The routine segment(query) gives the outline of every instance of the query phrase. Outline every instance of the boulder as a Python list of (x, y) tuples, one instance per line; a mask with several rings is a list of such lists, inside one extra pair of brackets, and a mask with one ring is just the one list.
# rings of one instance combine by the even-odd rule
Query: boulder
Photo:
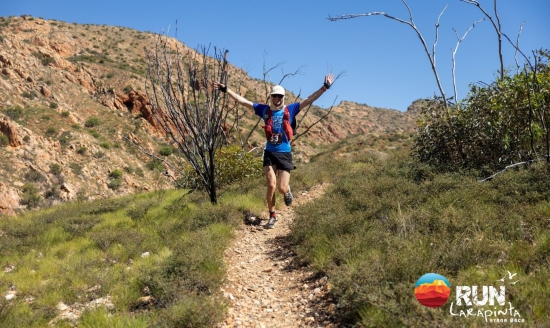
[(13, 66), (13, 62), (8, 58), (4, 55), (0, 54), (0, 63), (2, 63), (2, 66), (6, 67), (9, 66)]
[(15, 214), (14, 210), (19, 206), (20, 199), (18, 190), (14, 188), (7, 186), (0, 182), (0, 214), (5, 215), (13, 215)]
[(9, 146), (13, 147), (23, 146), (23, 142), (18, 138), (17, 133), (17, 129), (14, 123), (10, 121), (7, 117), (4, 117), (0, 122), (0, 132), (8, 137), (9, 141)]
[(62, 198), (67, 200), (71, 200), (75, 199), (76, 195), (76, 194), (72, 185), (66, 182), (60, 186), (60, 190), (64, 192), (66, 194), (62, 196)]
[(45, 97), (49, 98), (51, 95), (52, 94), (50, 89), (46, 86), (44, 85), (42, 86), (41, 87), (41, 92)]

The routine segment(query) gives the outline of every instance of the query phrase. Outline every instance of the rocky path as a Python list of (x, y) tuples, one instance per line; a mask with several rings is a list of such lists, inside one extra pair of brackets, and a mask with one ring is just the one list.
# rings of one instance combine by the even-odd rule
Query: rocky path
[[(228, 315), (218, 328), (235, 327), (339, 327), (333, 317), (336, 306), (328, 294), (331, 287), (326, 277), (315, 276), (299, 263), (288, 242), (290, 226), (295, 217), (292, 207), (278, 205), (278, 221), (274, 229), (263, 229), (266, 219), (260, 221), (252, 218), (238, 230), (233, 244), (225, 253), (225, 260), (228, 267), (226, 281), (221, 290), (230, 302)], [(295, 192), (293, 206), (305, 203), (321, 195), (328, 185), (324, 184), (315, 187), (308, 191)], [(283, 197), (278, 196), (279, 204)]]

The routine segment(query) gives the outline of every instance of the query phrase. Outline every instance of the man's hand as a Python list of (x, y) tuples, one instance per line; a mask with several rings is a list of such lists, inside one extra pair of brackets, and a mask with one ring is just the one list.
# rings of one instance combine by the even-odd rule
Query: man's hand
[(334, 77), (332, 73), (328, 74), (330, 75), (325, 76), (324, 83), (324, 87), (327, 89), (329, 89), (331, 86), (333, 82)]
[(253, 104), (253, 102), (252, 102), (240, 95), (236, 92), (228, 89), (227, 85), (222, 84), (218, 81), (213, 81), (213, 87), (216, 88), (222, 92), (227, 93), (228, 97), (229, 96), (240, 104), (246, 107), (247, 108), (254, 109)]
[(217, 81), (214, 81), (214, 88), (216, 88), (221, 91), (225, 93), (226, 91), (227, 93), (227, 86), (224, 85)]

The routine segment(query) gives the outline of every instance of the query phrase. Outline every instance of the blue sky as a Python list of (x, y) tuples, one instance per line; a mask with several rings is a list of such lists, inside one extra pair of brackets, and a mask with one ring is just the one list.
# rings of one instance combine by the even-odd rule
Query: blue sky
[[(123, 26), (142, 31), (160, 32), (178, 24), (178, 38), (191, 47), (208, 44), (229, 50), (228, 59), (231, 63), (248, 71), (252, 77), (261, 78), (264, 64), (269, 68), (279, 63), (286, 74), (301, 68), (303, 74), (287, 80), (282, 85), (291, 91), (309, 95), (320, 87), (327, 72), (346, 72), (325, 95), (315, 102), (318, 106), (329, 107), (337, 97), (337, 103), (345, 100), (404, 111), (416, 99), (434, 96), (438, 89), (425, 52), (413, 29), (406, 25), (381, 16), (367, 17), (331, 22), (326, 17), (377, 11), (384, 11), (393, 16), (408, 20), (409, 15), (401, 0), (277, 1), (212, 0), (208, 1), (117, 1), (7, 0), (0, 5), (0, 16), (18, 16), (23, 14), (69, 22)], [(454, 96), (451, 72), (451, 50), (457, 43), (454, 27), (461, 37), (475, 20), (483, 18), (483, 14), (475, 7), (457, 0), (408, 0), (414, 20), (431, 50), (435, 35), (434, 25), (443, 8), (449, 4), (440, 21), (439, 38), (436, 50), (438, 71), (447, 96)], [(490, 22), (486, 20), (475, 27), (461, 44), (456, 57), (458, 97), (463, 99), (470, 83), (481, 81), (488, 83), (494, 80), (499, 65), (496, 35)], [(499, 0), (499, 14), (504, 32), (515, 42), (521, 23), (525, 22), (520, 40), (520, 48), (529, 55), (533, 49), (550, 48), (550, 1), (532, 0)], [(515, 69), (514, 50), (505, 43), (504, 58), (506, 67)], [(478, 0), (487, 11), (493, 13), (493, 0)], [(270, 76), (277, 83), (283, 74), (280, 69)]]

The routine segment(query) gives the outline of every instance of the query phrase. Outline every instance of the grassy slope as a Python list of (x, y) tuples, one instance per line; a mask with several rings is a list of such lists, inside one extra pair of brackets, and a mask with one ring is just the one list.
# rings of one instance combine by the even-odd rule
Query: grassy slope
[[(387, 158), (376, 151), (366, 155), (360, 146), (365, 140), (351, 140), (338, 149), (339, 155), (330, 152), (300, 166), (293, 174), (292, 183), (296, 191), (323, 182), (330, 182), (331, 186), (323, 197), (296, 210), (297, 218), (291, 238), (300, 257), (315, 270), (328, 276), (340, 305), (338, 312), (343, 319), (361, 326), (485, 326), (481, 318), (452, 318), (448, 310), (455, 294), (442, 308), (432, 309), (420, 305), (414, 297), (413, 288), (418, 278), (429, 271), (447, 276), (452, 285), (493, 285), (509, 271), (516, 272), (520, 283), (506, 285), (506, 297), (527, 321), (527, 326), (541, 326), (549, 323), (546, 311), (550, 298), (549, 280), (550, 224), (549, 180), (546, 165), (501, 174), (491, 182), (479, 183), (475, 177), (459, 173), (441, 175), (424, 166), (411, 162), (406, 152), (406, 142)], [(0, 272), (0, 291), (3, 297), (12, 285), (18, 294), (12, 302), (0, 297), (0, 321), (6, 326), (43, 326), (56, 317), (58, 302), (83, 304), (101, 297), (111, 296), (115, 307), (110, 314), (104, 307), (86, 312), (80, 321), (81, 326), (110, 327), (169, 326), (210, 326), (222, 317), (224, 302), (219, 298), (218, 288), (224, 275), (222, 256), (235, 228), (247, 211), (260, 212), (264, 210), (264, 181), (260, 176), (226, 188), (220, 194), (220, 206), (211, 206), (204, 194), (196, 192), (180, 200), (182, 191), (165, 191), (87, 203), (70, 204), (13, 218), (5, 218), (0, 223), (0, 265), (14, 265), (13, 272)], [(154, 302), (143, 305), (139, 298), (152, 295)], [(389, 139), (377, 141), (385, 147)], [(140, 257), (143, 252), (151, 252), (149, 257)], [(58, 326), (70, 325), (65, 321), (59, 321)]]
[[(183, 191), (163, 191), (86, 203), (69, 204), (17, 217), (9, 217), (0, 221), (0, 264), (14, 268), (11, 272), (0, 272), (0, 321), (3, 327), (44, 327), (59, 314), (57, 308), (60, 302), (73, 307), (75, 303), (84, 304), (100, 298), (111, 297), (114, 307), (111, 314), (103, 307), (85, 312), (79, 326), (108, 327), (189, 327), (210, 326), (222, 318), (224, 305), (217, 290), (224, 276), (223, 251), (232, 237), (233, 228), (242, 220), (244, 210), (261, 210), (261, 199), (245, 188), (243, 192), (227, 189), (220, 201), (220, 206), (212, 206), (204, 195), (196, 192), (182, 199)], [(17, 292), (16, 298), (8, 302), (4, 296), (11, 289)], [(56, 326), (71, 326), (67, 320), (56, 321)], [(154, 297), (147, 302), (139, 299), (148, 296)], [(140, 256), (149, 251), (149, 257)]]
[[(511, 302), (530, 326), (549, 325), (547, 307), (550, 302), (549, 271), (550, 235), (550, 208), (548, 167), (543, 164), (518, 171), (501, 174), (491, 182), (481, 183), (473, 177), (463, 174), (436, 174), (427, 167), (412, 163), (403, 152), (399, 152), (383, 161), (371, 155), (357, 156), (350, 160), (318, 159), (303, 175), (302, 180), (318, 179), (318, 172), (322, 172), (323, 178), (332, 182), (332, 186), (323, 197), (298, 209), (298, 215), (291, 238), (296, 245), (298, 254), (316, 270), (327, 275), (334, 286), (332, 292), (340, 302), (339, 314), (346, 320), (365, 327), (432, 326), (448, 327), (459, 326), (485, 326), (482, 319), (452, 317), (449, 313), (450, 304), (454, 301), (456, 285), (500, 286), (496, 281), (504, 276), (507, 270), (517, 273), (518, 283), (513, 285), (506, 281), (506, 302)], [(451, 280), (452, 296), (442, 308), (432, 309), (422, 306), (414, 297), (414, 285), (421, 275), (435, 271)]]

